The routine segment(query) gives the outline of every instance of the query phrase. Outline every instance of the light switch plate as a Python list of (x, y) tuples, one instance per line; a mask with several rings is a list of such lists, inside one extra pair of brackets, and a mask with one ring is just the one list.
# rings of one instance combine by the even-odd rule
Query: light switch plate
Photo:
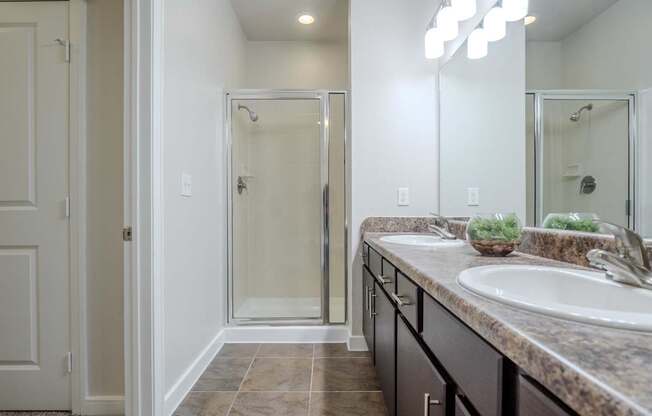
[(181, 196), (187, 197), (191, 197), (192, 195), (192, 177), (191, 175), (186, 173), (182, 173), (181, 178)]
[(479, 188), (467, 188), (467, 205), (470, 206), (479, 206), (480, 204), (480, 196), (479, 192), (480, 192)]
[(409, 195), (409, 188), (398, 188), (398, 206), (407, 206), (410, 204)]

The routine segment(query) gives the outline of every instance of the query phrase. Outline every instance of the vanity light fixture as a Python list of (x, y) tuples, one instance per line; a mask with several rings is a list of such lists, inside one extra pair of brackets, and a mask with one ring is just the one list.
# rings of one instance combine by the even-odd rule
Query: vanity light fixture
[(455, 12), (456, 17), (458, 21), (463, 21), (469, 19), (475, 15), (477, 11), (477, 7), (476, 0), (451, 0), (451, 6)]
[(502, 0), (501, 7), (504, 12), (506, 22), (512, 22), (520, 20), (527, 16), (529, 7), (529, 0)]
[(494, 7), (487, 13), (483, 20), (483, 25), (487, 40), (491, 42), (496, 41), (503, 39), (506, 35), (506, 21), (505, 14), (504, 10), (500, 7)]
[(483, 27), (477, 27), (469, 36), (467, 40), (467, 57), (474, 60), (483, 58), (487, 56), (488, 52), (488, 43), (486, 31)]
[(425, 57), (428, 59), (436, 59), (440, 57), (444, 54), (444, 41), (441, 36), (437, 27), (430, 27), (427, 31), (425, 35)]
[(524, 18), (524, 25), (526, 26), (531, 24), (537, 21), (537, 17), (533, 15), (529, 15)]
[(298, 22), (304, 25), (309, 25), (314, 23), (315, 22), (315, 18), (311, 15), (310, 14), (302, 13), (297, 17)]
[(436, 17), (436, 22), (441, 38), (445, 41), (453, 40), (459, 35), (459, 26), (456, 12), (451, 5), (449, 0), (444, 0), (441, 5)]

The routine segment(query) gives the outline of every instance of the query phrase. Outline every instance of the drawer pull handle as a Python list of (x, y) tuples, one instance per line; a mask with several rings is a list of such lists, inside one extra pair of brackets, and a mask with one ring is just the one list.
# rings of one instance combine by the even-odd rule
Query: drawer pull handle
[(404, 296), (399, 296), (393, 293), (391, 295), (392, 298), (400, 307), (412, 305), (412, 302)]
[(433, 406), (438, 406), (442, 404), (441, 401), (437, 400), (431, 400), (430, 398), (430, 394), (425, 392), (424, 397), (424, 416), (430, 416), (430, 407)]
[(392, 282), (393, 281), (389, 278), (385, 276), (380, 276), (379, 278), (378, 276), (378, 281), (383, 285), (387, 284), (391, 284)]

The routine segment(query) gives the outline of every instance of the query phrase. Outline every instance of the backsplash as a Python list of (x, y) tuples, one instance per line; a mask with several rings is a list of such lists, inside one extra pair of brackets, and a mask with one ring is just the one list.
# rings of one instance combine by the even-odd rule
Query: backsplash
[[(606, 235), (580, 232), (544, 229), (540, 228), (524, 227), (521, 242), (518, 251), (523, 253), (584, 266), (589, 266), (585, 255), (591, 250), (597, 248), (611, 251), (615, 250), (613, 237)], [(361, 237), (366, 232), (392, 232), (415, 233), (428, 232), (428, 225), (435, 220), (431, 217), (371, 217), (364, 220), (361, 226)], [(461, 239), (466, 239), (466, 221), (460, 218), (449, 219), (450, 231)], [(652, 257), (652, 245), (648, 245), (648, 254)]]

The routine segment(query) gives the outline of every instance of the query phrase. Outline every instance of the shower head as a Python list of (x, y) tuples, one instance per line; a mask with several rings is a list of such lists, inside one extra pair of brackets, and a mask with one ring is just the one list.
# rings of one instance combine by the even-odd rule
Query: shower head
[(246, 106), (241, 104), (238, 105), (238, 110), (245, 110), (248, 112), (250, 120), (253, 122), (259, 121), (258, 120), (258, 115), (253, 111)]
[(582, 107), (577, 111), (571, 114), (570, 117), (570, 121), (576, 122), (580, 120), (582, 112), (585, 110), (590, 111), (593, 109), (593, 104), (589, 104)]

